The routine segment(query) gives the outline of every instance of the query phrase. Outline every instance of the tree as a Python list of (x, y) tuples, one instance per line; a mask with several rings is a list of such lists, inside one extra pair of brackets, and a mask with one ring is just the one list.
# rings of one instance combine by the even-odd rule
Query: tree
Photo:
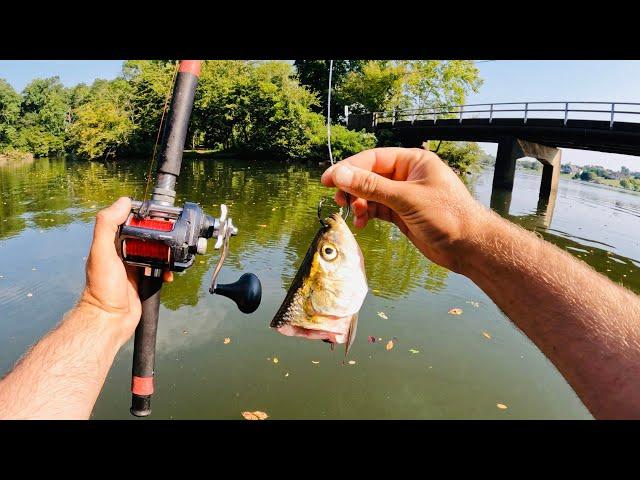
[(16, 146), (23, 148), (37, 156), (48, 156), (62, 153), (64, 149), (64, 142), (68, 123), (69, 101), (68, 93), (60, 81), (59, 76), (33, 80), (23, 91), (20, 112), (21, 117), (19, 124), (20, 129), (16, 141)]
[(0, 151), (4, 148), (14, 143), (17, 136), (17, 130), (16, 126), (19, 118), (21, 97), (13, 88), (10, 84), (3, 79), (0, 79)]
[(406, 99), (403, 94), (406, 70), (404, 65), (386, 61), (368, 61), (359, 72), (353, 71), (349, 73), (341, 84), (336, 89), (336, 99), (341, 103), (349, 106), (354, 113), (381, 111), (408, 106)]
[[(328, 81), (330, 64), (330, 60), (295, 60), (294, 64), (300, 84), (306, 87), (317, 95), (320, 104), (312, 106), (312, 111), (326, 115), (327, 110), (328, 88)], [(365, 62), (364, 60), (333, 60), (332, 85), (334, 89), (339, 87), (350, 72), (360, 73)], [(331, 111), (333, 120), (338, 120), (344, 110), (344, 104), (339, 97), (333, 95), (332, 100)]]
[(148, 154), (152, 149), (155, 142), (166, 98), (170, 93), (173, 86), (171, 81), (176, 68), (176, 62), (172, 60), (127, 60), (123, 66), (123, 77), (129, 84), (131, 88), (131, 99), (133, 120), (137, 127), (135, 134), (131, 138), (129, 147), (132, 152)]
[(416, 108), (431, 107), (449, 108), (455, 105), (460, 105), (464, 104), (467, 94), (471, 92), (477, 92), (482, 84), (478, 70), (473, 61), (467, 60), (452, 60), (448, 61), (436, 60), (419, 60), (403, 62), (407, 72), (406, 85), (406, 94), (410, 97), (412, 106)]
[(69, 132), (69, 143), (78, 156), (90, 159), (97, 159), (115, 155), (121, 147), (128, 144), (135, 129), (132, 111), (130, 86), (123, 78), (109, 82), (98, 80), (92, 86), (81, 105), (74, 109), (74, 119)]
[(586, 169), (580, 174), (580, 179), (584, 181), (591, 181), (596, 178), (595, 174), (591, 171)]
[(461, 142), (443, 141), (439, 146), (437, 153), (451, 168), (459, 174), (467, 174), (476, 165), (482, 153), (480, 147), (474, 142)]

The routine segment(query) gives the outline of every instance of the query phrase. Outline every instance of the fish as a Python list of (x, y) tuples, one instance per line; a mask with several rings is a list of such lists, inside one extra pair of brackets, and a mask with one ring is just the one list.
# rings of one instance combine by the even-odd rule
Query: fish
[(303, 336), (310, 339), (320, 339), (332, 344), (345, 344), (345, 356), (347, 355), (355, 339), (359, 312), (368, 292), (368, 288), (363, 255), (357, 242), (345, 221), (337, 212), (322, 221), (322, 226), (315, 235), (298, 271), (295, 276), (282, 304), (269, 325), (286, 336)]

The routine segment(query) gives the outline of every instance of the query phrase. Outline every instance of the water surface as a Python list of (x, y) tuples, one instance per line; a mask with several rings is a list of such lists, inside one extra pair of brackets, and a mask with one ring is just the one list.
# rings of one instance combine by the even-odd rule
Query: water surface
[[(312, 166), (228, 160), (185, 160), (178, 188), (178, 202), (198, 201), (210, 215), (219, 215), (219, 203), (226, 203), (240, 235), (231, 239), (231, 250), (219, 281), (234, 282), (244, 271), (258, 274), (263, 284), (263, 302), (254, 315), (242, 315), (228, 298), (208, 295), (208, 283), (218, 255), (213, 249), (163, 289), (156, 363), (156, 387), (152, 418), (194, 419), (199, 418), (238, 419), (243, 410), (263, 410), (275, 419), (592, 418), (559, 373), (472, 282), (426, 260), (392, 225), (374, 222), (355, 234), (365, 255), (370, 291), (360, 314), (358, 335), (350, 355), (355, 365), (342, 365), (342, 349), (332, 352), (325, 343), (281, 336), (268, 327), (317, 227), (316, 204), (329, 190), (319, 186), (320, 169)], [(0, 167), (0, 372), (6, 372), (30, 345), (52, 328), (75, 302), (84, 283), (84, 262), (88, 253), (95, 213), (121, 195), (142, 196), (146, 164), (141, 161), (124, 161), (107, 165), (43, 159), (25, 165)], [(508, 210), (502, 201), (499, 213), (544, 236), (618, 282), (640, 292), (639, 270), (640, 196), (562, 179), (553, 215), (540, 209), (536, 199), (541, 177), (519, 173)], [(93, 418), (129, 418), (132, 342), (119, 352), (95, 409)], [(476, 198), (490, 205), (492, 172), (484, 172), (469, 181)], [(460, 317), (447, 314), (454, 307), (464, 309)], [(384, 345), (394, 337), (394, 349), (387, 351)], [(509, 406), (506, 410), (497, 409), (497, 402)], [(368, 335), (382, 341), (368, 343)]]

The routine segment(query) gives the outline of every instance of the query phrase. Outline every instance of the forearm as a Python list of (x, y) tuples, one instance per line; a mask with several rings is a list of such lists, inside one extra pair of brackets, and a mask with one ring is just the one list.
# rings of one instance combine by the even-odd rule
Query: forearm
[(0, 381), (0, 419), (87, 419), (90, 415), (110, 367), (123, 339), (119, 338), (117, 321), (108, 315), (90, 306), (83, 305), (76, 307), (68, 313), (60, 324), (32, 348), (6, 377)]
[(468, 259), (462, 272), (484, 290), (504, 312), (541, 350), (555, 365), (596, 418), (640, 418), (640, 298), (609, 280), (569, 254), (490, 212), (481, 219), (475, 234), (465, 243), (463, 256)]

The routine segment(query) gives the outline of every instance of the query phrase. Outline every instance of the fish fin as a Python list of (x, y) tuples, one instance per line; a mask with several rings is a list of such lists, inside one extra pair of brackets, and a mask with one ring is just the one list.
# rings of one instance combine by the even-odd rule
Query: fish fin
[(357, 325), (358, 319), (358, 313), (355, 313), (351, 318), (347, 339), (345, 350), (345, 357), (347, 356), (356, 336)]

